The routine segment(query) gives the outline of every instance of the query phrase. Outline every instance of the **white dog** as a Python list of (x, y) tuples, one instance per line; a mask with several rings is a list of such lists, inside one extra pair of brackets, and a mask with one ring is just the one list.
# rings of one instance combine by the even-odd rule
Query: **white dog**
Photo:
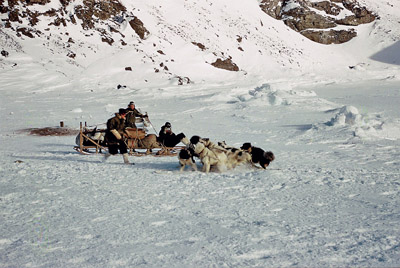
[(251, 154), (243, 150), (232, 147), (227, 146), (225, 142), (218, 143), (218, 145), (212, 142), (208, 139), (201, 138), (198, 136), (193, 136), (190, 140), (192, 148), (194, 149), (194, 153), (200, 158), (203, 164), (203, 172), (209, 172), (211, 167), (215, 166), (220, 172), (226, 169), (232, 169), (241, 164), (246, 163), (251, 163)]
[(240, 149), (232, 148), (226, 152), (228, 160), (227, 163), (227, 167), (228, 169), (232, 169), (239, 165), (246, 163), (251, 163), (251, 154)]
[(224, 148), (227, 152), (226, 151), (228, 158), (228, 168), (234, 168), (239, 165), (242, 164), (247, 163), (251, 163), (251, 154), (241, 149), (236, 148), (231, 146), (228, 146), (225, 141), (221, 141), (223, 142), (218, 142), (218, 146)]
[(200, 140), (199, 141), (205, 145), (208, 149), (213, 150), (217, 149), (218, 150), (222, 151), (227, 152), (227, 148), (226, 148), (222, 146), (221, 147), (219, 143), (217, 144), (213, 143), (209, 138), (200, 138)]
[(195, 154), (200, 158), (202, 163), (203, 163), (203, 172), (209, 173), (211, 166), (216, 167), (219, 172), (221, 172), (225, 170), (227, 166), (227, 162), (228, 160), (227, 156), (225, 152), (218, 149), (214, 149), (212, 150), (208, 148), (200, 141), (200, 137), (196, 136), (193, 136), (190, 140), (194, 150)]

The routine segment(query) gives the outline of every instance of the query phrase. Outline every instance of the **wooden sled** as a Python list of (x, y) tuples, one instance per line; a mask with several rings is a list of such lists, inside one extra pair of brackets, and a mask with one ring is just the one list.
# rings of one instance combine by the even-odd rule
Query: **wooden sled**
[[(176, 156), (179, 152), (184, 146), (167, 147), (159, 146), (147, 149), (140, 145), (142, 144), (139, 142), (147, 137), (145, 129), (139, 128), (127, 128), (125, 131), (127, 135), (127, 139), (125, 142), (128, 148), (129, 154), (135, 156), (144, 156), (149, 155), (158, 157), (165, 156)], [(94, 140), (88, 136), (89, 133), (93, 134), (93, 132), (105, 132), (105, 130), (99, 130), (95, 129), (93, 130), (89, 130), (85, 121), (85, 127), (83, 127), (82, 121), (80, 124), (79, 141), (79, 145), (72, 148), (81, 154), (86, 155), (96, 154), (108, 152), (107, 146), (99, 144), (96, 140)], [(84, 140), (89, 141), (89, 145), (84, 145)], [(151, 151), (149, 154), (149, 150)]]
[[(85, 121), (85, 126), (84, 128), (81, 121), (80, 123), (79, 142), (79, 146), (74, 146), (74, 149), (78, 152), (82, 154), (87, 155), (95, 153), (97, 154), (102, 152), (103, 150), (105, 151), (109, 151), (106, 147), (101, 145), (96, 141), (89, 137), (88, 134), (93, 132), (93, 130), (88, 130), (87, 126)], [(84, 141), (85, 139), (89, 141), (90, 141), (91, 145), (84, 145)], [(98, 132), (104, 132), (104, 130), (98, 130)], [(91, 152), (94, 148), (95, 152)]]

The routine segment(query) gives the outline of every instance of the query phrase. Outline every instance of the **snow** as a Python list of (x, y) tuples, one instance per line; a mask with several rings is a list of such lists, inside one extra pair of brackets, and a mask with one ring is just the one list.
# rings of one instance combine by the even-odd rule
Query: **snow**
[[(186, 10), (208, 10), (209, 25), (218, 25), (222, 43), (211, 41), (206, 46), (211, 50), (203, 52), (184, 38), (161, 26), (158, 33), (150, 24), (176, 25), (179, 16), (174, 16), (175, 1), (165, 5), (151, 1), (140, 1), (136, 10), (153, 35), (136, 46), (116, 50), (101, 42), (82, 47), (77, 54), (88, 56), (73, 65), (62, 59), (66, 52), (50, 41), (46, 50), (37, 39), (21, 41), (22, 50), (11, 51), (11, 40), (1, 40), (1, 47), (12, 52), (8, 58), (1, 58), (0, 146), (0, 267), (277, 267), (287, 266), (308, 267), (396, 267), (400, 265), (399, 245), (400, 169), (400, 66), (397, 58), (399, 29), (393, 26), (399, 17), (385, 1), (365, 1), (378, 12), (383, 19), (358, 29), (360, 36), (346, 44), (325, 46), (304, 40), (279, 22), (241, 8), (240, 1), (197, 2), (188, 0)], [(101, 127), (121, 107), (132, 101), (148, 115), (156, 132), (168, 120), (175, 133), (184, 132), (187, 136), (198, 135), (239, 147), (246, 142), (273, 152), (276, 158), (265, 171), (245, 165), (222, 173), (180, 172), (177, 157), (129, 156), (134, 165), (124, 165), (121, 155), (113, 156), (105, 162), (102, 155), (81, 155), (74, 151), (75, 136), (30, 136), (22, 129), (58, 126), (61, 120), (69, 127), (78, 129), (80, 121)], [(213, 52), (221, 52), (222, 47), (243, 70), (238, 73), (215, 69), (204, 61), (212, 61)], [(176, 85), (168, 76), (152, 71), (162, 61), (175, 73), (189, 76), (195, 82), (182, 86)], [(247, 25), (232, 29), (223, 20), (242, 10)], [(245, 32), (260, 26), (260, 17), (265, 25), (261, 32), (252, 30), (240, 44), (247, 54), (240, 55), (236, 42), (221, 36), (245, 36)], [(202, 41), (207, 32), (194, 27), (181, 29)], [(190, 16), (182, 16), (187, 24), (196, 25)], [(132, 73), (117, 71), (128, 66), (134, 67)], [(164, 19), (150, 21), (155, 13)], [(285, 47), (280, 56), (273, 53)], [(156, 60), (155, 66), (144, 54)], [(400, 1), (390, 1), (396, 8)], [(79, 37), (79, 30), (69, 34)], [(373, 55), (380, 52), (379, 61)], [(156, 53), (160, 48), (166, 55)]]
[(298, 8), (302, 6), (298, 3), (293, 1), (289, 1), (285, 7), (284, 6), (283, 11), (287, 12), (291, 10), (292, 9)]

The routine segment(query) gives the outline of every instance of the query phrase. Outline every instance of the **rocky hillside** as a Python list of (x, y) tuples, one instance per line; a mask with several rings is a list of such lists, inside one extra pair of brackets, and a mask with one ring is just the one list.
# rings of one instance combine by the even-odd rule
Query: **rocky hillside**
[[(120, 1), (116, 0), (105, 1), (91, 0), (78, 1), (70, 0), (0, 0), (0, 10), (4, 27), (14, 30), (18, 36), (23, 35), (32, 38), (45, 34), (35, 27), (39, 22), (45, 20), (49, 26), (65, 26), (79, 23), (83, 30), (94, 29), (102, 37), (102, 41), (112, 45), (115, 41), (125, 46), (124, 36), (113, 25), (127, 21), (141, 39), (145, 39), (149, 32), (138, 17), (134, 16)], [(360, 6), (355, 0), (331, 0), (319, 1), (297, 0), (261, 0), (260, 7), (265, 13), (276, 19), (284, 21), (286, 25), (310, 39), (323, 44), (340, 43), (348, 41), (356, 35), (354, 28), (342, 29), (335, 29), (338, 25), (345, 26), (355, 26), (374, 21), (377, 17), (365, 7)], [(119, 33), (120, 37), (117, 41), (112, 37), (112, 33)], [(103, 29), (100, 25), (108, 25), (108, 30)], [(46, 31), (51, 30), (47, 27)], [(77, 3), (72, 5), (73, 1)]]
[[(350, 40), (357, 35), (359, 25), (375, 21), (378, 15), (356, 1), (350, 0), (313, 1), (307, 0), (254, 0), (247, 3), (244, 9), (242, 0), (218, 1), (207, 0), (200, 2), (192, 0), (160, 3), (154, 0), (135, 2), (124, 0), (113, 0), (107, 1), (90, 0), (0, 0), (0, 14), (1, 18), (0, 39), (1, 59), (5, 60), (10, 55), (21, 52), (32, 56), (39, 64), (58, 69), (62, 62), (68, 62), (72, 68), (86, 71), (86, 76), (95, 74), (97, 78), (106, 80), (108, 76), (118, 76), (124, 81), (147, 83), (156, 75), (160, 78), (176, 84), (185, 84), (203, 80), (206, 73), (214, 79), (230, 78), (229, 73), (251, 74), (260, 75), (277, 73), (280, 69), (305, 71), (305, 67), (324, 66), (324, 62), (332, 60), (327, 56), (336, 52), (326, 50), (328, 46), (318, 44), (339, 44)], [(17, 63), (12, 60), (8, 63), (0, 60), (0, 67), (13, 66)], [(68, 70), (63, 67), (60, 71), (68, 77)], [(110, 69), (99, 68), (108, 64)], [(349, 59), (344, 53), (341, 58)], [(358, 64), (350, 60), (349, 64)], [(340, 61), (336, 55), (334, 60)]]
[[(23, 35), (30, 38), (40, 37), (44, 35), (51, 36), (50, 27), (46, 27), (45, 32), (38, 30), (36, 26), (41, 22), (45, 22), (49, 26), (56, 26), (61, 31), (69, 24), (75, 25), (79, 24), (82, 32), (92, 30), (101, 36), (101, 40), (111, 45), (115, 42), (119, 41), (121, 45), (126, 45), (123, 39), (124, 35), (119, 32), (115, 26), (121, 23), (125, 20), (124, 15), (128, 17), (130, 26), (134, 29), (140, 38), (144, 39), (148, 32), (139, 19), (126, 10), (125, 6), (116, 0), (104, 1), (85, 0), (84, 2), (76, 1), (76, 4), (72, 4), (75, 0), (62, 0), (58, 1), (54, 0), (12, 0), (7, 2), (3, 0), (0, 3), (0, 10), (2, 14), (2, 22), (5, 28), (15, 31), (20, 38)], [(112, 37), (113, 33), (119, 34), (120, 40), (116, 40)], [(71, 37), (68, 42), (75, 42)]]
[(298, 0), (261, 0), (260, 6), (263, 11), (275, 19), (282, 20), (288, 26), (313, 41), (324, 44), (337, 44), (347, 42), (357, 35), (356, 30), (353, 28), (361, 24), (369, 23), (375, 20), (377, 16), (354, 0), (324, 0), (320, 1)]

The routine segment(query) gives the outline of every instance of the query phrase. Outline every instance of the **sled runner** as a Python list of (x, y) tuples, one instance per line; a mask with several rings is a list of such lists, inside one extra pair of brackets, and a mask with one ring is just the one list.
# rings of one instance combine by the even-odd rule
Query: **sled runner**
[[(151, 155), (154, 156), (176, 156), (184, 146), (166, 147), (157, 142), (157, 136), (154, 134), (147, 134), (146, 128), (144, 126), (141, 128), (126, 128), (125, 133), (124, 141), (127, 146), (130, 155), (139, 156)], [(108, 151), (107, 145), (104, 138), (105, 136), (106, 129), (98, 129), (97, 126), (92, 129), (88, 127), (86, 121), (84, 127), (81, 121), (79, 134), (76, 138), (76, 145), (74, 149), (81, 154), (87, 155), (94, 154), (104, 153)], [(137, 118), (138, 123), (143, 122), (143, 119)]]

